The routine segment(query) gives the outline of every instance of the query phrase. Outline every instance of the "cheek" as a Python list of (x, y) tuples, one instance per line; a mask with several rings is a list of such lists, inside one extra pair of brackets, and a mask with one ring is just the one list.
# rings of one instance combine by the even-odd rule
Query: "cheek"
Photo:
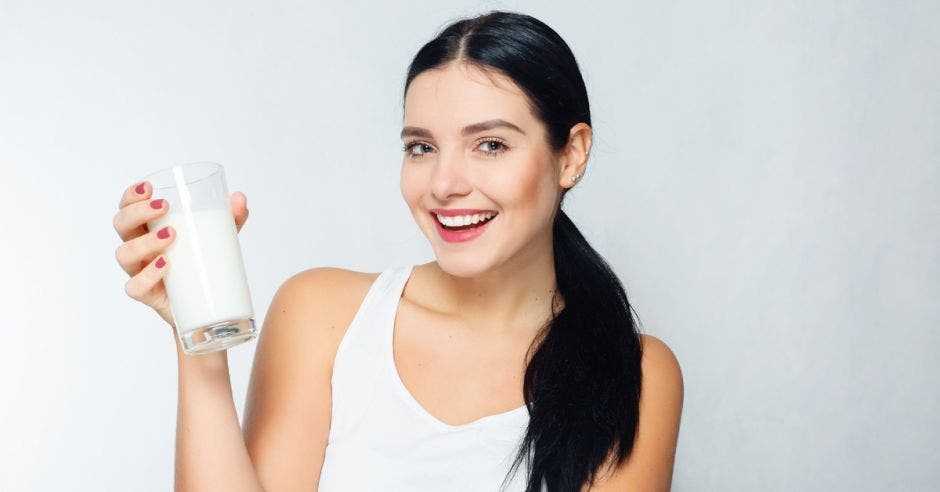
[(410, 168), (407, 164), (403, 164), (400, 174), (400, 191), (404, 200), (412, 210), (420, 203), (421, 193), (425, 186), (424, 177), (420, 175), (414, 168)]
[(509, 209), (525, 215), (529, 221), (533, 221), (537, 224), (543, 222), (544, 218), (551, 216), (553, 200), (556, 192), (553, 187), (553, 181), (548, 170), (548, 165), (544, 159), (535, 159), (524, 166), (520, 166), (511, 178), (501, 181), (506, 185), (502, 191), (502, 196), (511, 197), (503, 203)]

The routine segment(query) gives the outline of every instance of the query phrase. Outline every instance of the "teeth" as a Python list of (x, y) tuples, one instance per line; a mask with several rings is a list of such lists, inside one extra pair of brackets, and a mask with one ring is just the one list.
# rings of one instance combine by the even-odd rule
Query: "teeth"
[(484, 220), (491, 218), (497, 214), (492, 213), (485, 213), (481, 214), (449, 217), (435, 214), (441, 224), (450, 227), (456, 227), (479, 223)]

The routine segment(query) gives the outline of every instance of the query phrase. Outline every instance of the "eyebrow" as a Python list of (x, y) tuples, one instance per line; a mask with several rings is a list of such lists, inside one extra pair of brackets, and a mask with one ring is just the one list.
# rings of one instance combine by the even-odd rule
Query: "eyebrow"
[[(514, 124), (502, 119), (493, 119), (465, 126), (461, 131), (461, 136), (466, 136), (495, 128), (507, 128), (518, 132), (525, 136), (524, 131)], [(408, 136), (412, 136), (426, 138), (432, 138), (431, 132), (424, 128), (407, 126), (403, 128), (400, 136), (402, 139)]]

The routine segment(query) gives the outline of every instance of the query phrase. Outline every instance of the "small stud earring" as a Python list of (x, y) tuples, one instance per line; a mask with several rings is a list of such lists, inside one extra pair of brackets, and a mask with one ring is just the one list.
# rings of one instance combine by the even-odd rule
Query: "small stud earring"
[(576, 182), (579, 178), (582, 175), (579, 173), (575, 175), (570, 177), (570, 181), (572, 182)]

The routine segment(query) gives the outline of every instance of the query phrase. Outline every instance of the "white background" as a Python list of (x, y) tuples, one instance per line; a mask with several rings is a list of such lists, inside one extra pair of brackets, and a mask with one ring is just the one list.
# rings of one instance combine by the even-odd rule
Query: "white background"
[[(230, 189), (247, 193), (251, 216), (240, 236), (259, 327), (276, 287), (294, 272), (321, 265), (377, 272), (389, 266), (434, 260), (399, 193), (401, 96), (406, 67), (419, 47), (452, 19), (497, 8), (523, 11), (548, 23), (568, 41), (581, 65), (592, 103), (595, 143), (586, 175), (565, 202), (569, 214), (622, 278), (645, 331), (666, 341), (682, 363), (686, 390), (673, 490), (931, 490), (940, 480), (937, 416), (940, 412), (940, 303), (940, 91), (937, 2), (816, 2), (507, 2), (503, 3), (379, 2), (74, 2), (0, 1), (0, 258), (3, 343), (0, 347), (0, 490), (168, 490), (172, 487), (177, 367), (171, 331), (154, 312), (123, 294), (126, 276), (113, 257), (119, 241), (111, 223), (122, 190), (152, 170), (187, 161), (212, 160), (225, 164)], [(241, 415), (255, 342), (230, 350), (236, 404)]]

